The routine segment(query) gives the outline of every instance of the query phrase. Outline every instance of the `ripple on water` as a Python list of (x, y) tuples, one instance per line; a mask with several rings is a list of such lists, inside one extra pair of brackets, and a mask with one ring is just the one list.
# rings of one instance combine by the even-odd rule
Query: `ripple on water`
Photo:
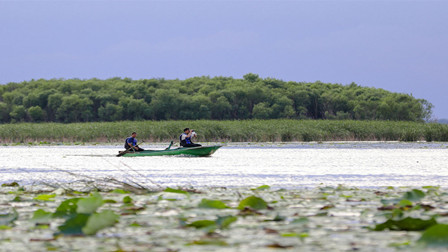
[(224, 186), (228, 187), (249, 186), (267, 184), (272, 186), (289, 188), (310, 187), (322, 185), (336, 185), (341, 184), (360, 187), (437, 185), (448, 187), (448, 143), (355, 143), (262, 144), (256, 145), (234, 145), (222, 148), (210, 158), (170, 157), (137, 157), (133, 158), (115, 157), (119, 148), (104, 146), (22, 147), (0, 147), (0, 183), (17, 181), (23, 184), (45, 182), (74, 182), (85, 176), (96, 178), (111, 177), (121, 180), (131, 180), (148, 184), (156, 183), (165, 186)]

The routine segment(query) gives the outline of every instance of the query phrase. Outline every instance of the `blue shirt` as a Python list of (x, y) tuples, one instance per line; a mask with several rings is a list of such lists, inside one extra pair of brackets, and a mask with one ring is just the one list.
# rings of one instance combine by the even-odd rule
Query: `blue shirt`
[(133, 145), (131, 146), (135, 146), (137, 145), (137, 141), (136, 139), (132, 137), (128, 137), (126, 140), (126, 149), (130, 147), (129, 144)]

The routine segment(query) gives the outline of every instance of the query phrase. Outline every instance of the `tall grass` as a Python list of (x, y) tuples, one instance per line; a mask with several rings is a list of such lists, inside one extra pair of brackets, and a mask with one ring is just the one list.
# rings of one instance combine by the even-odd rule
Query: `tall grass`
[(425, 140), (430, 141), (448, 141), (448, 125), (429, 123), (430, 124), (411, 122), (379, 121), (353, 121), (347, 120), (343, 121), (315, 120), (288, 120), (262, 120), (220, 121), (202, 120), (194, 121), (132, 121), (110, 122), (78, 123), (65, 124), (59, 123), (30, 123), (4, 124), (0, 125), (0, 142), (5, 143), (21, 143), (41, 141), (54, 142), (120, 142), (133, 131), (137, 131), (139, 139), (149, 142), (166, 142), (172, 140), (177, 140), (183, 128), (190, 127), (198, 132), (198, 141), (268, 142), (285, 141), (413, 141)]

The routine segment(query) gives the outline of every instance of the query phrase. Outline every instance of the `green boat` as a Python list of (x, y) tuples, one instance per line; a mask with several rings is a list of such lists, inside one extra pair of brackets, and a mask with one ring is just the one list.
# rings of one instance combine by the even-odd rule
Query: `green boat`
[(222, 146), (220, 145), (211, 146), (189, 147), (183, 147), (170, 149), (171, 146), (163, 150), (145, 150), (140, 152), (126, 151), (120, 152), (117, 156), (131, 157), (144, 156), (153, 156), (176, 155), (191, 156), (206, 157), (211, 155)]

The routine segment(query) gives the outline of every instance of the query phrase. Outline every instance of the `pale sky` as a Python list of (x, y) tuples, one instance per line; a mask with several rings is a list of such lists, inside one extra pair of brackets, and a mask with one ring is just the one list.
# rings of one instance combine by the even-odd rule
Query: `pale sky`
[(0, 84), (43, 78), (92, 78), (129, 77), (135, 79), (161, 77), (169, 79), (183, 79), (196, 76), (231, 76), (238, 78), (249, 72), (257, 73), (262, 77), (271, 77), (288, 81), (317, 81), (346, 84), (353, 82), (363, 86), (377, 87), (396, 92), (412, 94), (416, 97), (427, 99), (435, 105), (434, 114), (435, 118), (448, 118), (448, 1), (407, 1), (401, 0), (373, 1), (366, 0), (358, 1), (211, 1), (67, 1), (10, 1), (0, 0)]

